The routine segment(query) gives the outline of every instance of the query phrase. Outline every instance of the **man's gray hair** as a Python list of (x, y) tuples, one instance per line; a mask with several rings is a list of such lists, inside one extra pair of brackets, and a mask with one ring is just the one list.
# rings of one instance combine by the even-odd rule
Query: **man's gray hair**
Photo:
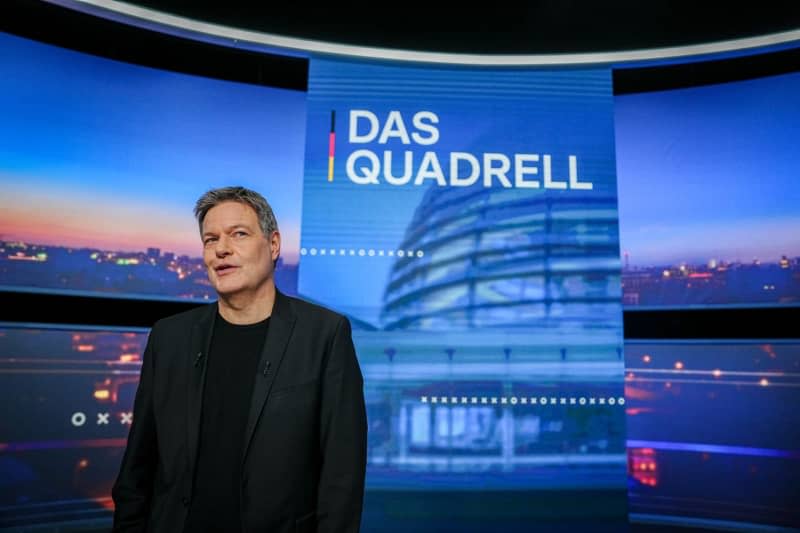
[(234, 201), (246, 204), (253, 208), (258, 218), (260, 227), (265, 237), (269, 239), (274, 231), (278, 231), (277, 221), (271, 207), (265, 198), (257, 192), (240, 186), (232, 186), (209, 190), (200, 197), (196, 203), (194, 213), (198, 221), (200, 233), (202, 238), (203, 223), (208, 211), (220, 203), (228, 201)]

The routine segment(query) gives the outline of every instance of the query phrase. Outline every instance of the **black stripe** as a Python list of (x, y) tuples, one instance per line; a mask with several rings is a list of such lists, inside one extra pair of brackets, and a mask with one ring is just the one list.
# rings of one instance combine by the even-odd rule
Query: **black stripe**
[[(624, 334), (627, 339), (800, 339), (800, 306), (722, 308), (662, 310), (624, 310)], [(0, 293), (0, 321), (50, 324), (54, 325), (144, 327), (150, 327), (158, 319), (205, 304), (196, 302), (166, 301), (63, 295), (6, 291)]]

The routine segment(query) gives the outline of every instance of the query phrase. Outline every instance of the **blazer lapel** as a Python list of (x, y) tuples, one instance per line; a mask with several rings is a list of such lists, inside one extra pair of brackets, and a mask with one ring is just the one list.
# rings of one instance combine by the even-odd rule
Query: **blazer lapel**
[(296, 316), (287, 297), (283, 295), (276, 289), (276, 295), (266, 339), (260, 357), (252, 395), (244, 441), (242, 457), (242, 465), (244, 465), (253, 435), (265, 403), (282, 360), (295, 323)]
[(201, 413), (207, 363), (218, 304), (214, 303), (207, 306), (199, 321), (195, 323), (191, 331), (190, 348), (185, 364), (187, 375), (187, 401), (186, 434), (190, 473), (190, 484), (194, 477), (201, 419)]

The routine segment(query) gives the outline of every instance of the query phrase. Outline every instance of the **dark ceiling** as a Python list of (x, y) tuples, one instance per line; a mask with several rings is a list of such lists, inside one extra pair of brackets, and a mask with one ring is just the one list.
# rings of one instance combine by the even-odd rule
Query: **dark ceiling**
[[(297, 7), (230, 0), (223, 6), (203, 0), (128, 0), (129, 3), (198, 20), (281, 35), (343, 43), (412, 50), (472, 53), (546, 53), (619, 51), (694, 44), (761, 35), (790, 30), (800, 30), (800, 2), (782, 3), (764, 0), (760, 9), (708, 7), (713, 2), (701, 2), (702, 10), (686, 2), (643, 1), (639, 2), (540, 2), (521, 7), (486, 8), (479, 10), (410, 9), (379, 12), (376, 8)], [(215, 78), (301, 90), (306, 90), (308, 66), (306, 58), (252, 51), (245, 48), (224, 46), (148, 30), (63, 7), (64, 0), (0, 0), (0, 31), (96, 55), (142, 65)], [(770, 52), (671, 65), (638, 65), (614, 67), (614, 94), (658, 90), (748, 79), (797, 71), (800, 65), (800, 46)]]
[(781, 2), (769, 1), (738, 3), (729, 2), (641, 1), (613, 1), (569, 0), (532, 2), (522, 5), (476, 2), (472, 8), (451, 1), (448, 8), (428, 4), (421, 7), (400, 3), (376, 3), (358, 6), (336, 5), (310, 7), (300, 3), (224, 1), (131, 0), (130, 3), (191, 18), (250, 30), (343, 43), (403, 49), (471, 53), (554, 53), (616, 51), (693, 44), (760, 35), (800, 28), (800, 2)]

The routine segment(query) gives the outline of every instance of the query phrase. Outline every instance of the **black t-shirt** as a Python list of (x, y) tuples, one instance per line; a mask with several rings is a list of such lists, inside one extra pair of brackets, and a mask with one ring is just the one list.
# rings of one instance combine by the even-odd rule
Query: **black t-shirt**
[(185, 528), (185, 533), (240, 532), (240, 493), (241, 465), (246, 426), (254, 383), (258, 370), (258, 363), (269, 325), (269, 318), (255, 324), (245, 325), (234, 325), (224, 320), (221, 315), (217, 314), (208, 356), (202, 409), (200, 435), (193, 494)]

